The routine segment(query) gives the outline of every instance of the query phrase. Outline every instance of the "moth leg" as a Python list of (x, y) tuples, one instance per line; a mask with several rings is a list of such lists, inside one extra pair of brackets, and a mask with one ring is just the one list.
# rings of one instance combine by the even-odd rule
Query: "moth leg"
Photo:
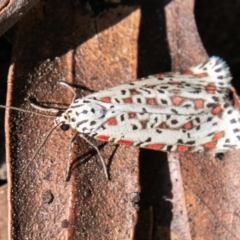
[[(104, 173), (108, 181), (110, 179), (109, 176), (106, 165), (104, 161), (98, 148), (99, 147), (97, 147), (84, 136), (84, 134), (82, 134), (78, 132), (77, 132), (72, 139), (71, 142), (70, 148), (70, 152), (72, 152), (73, 148), (73, 142), (77, 139), (75, 138), (80, 137), (82, 138), (91, 146), (96, 150), (99, 156), (103, 167)], [(66, 177), (67, 181), (69, 179), (70, 171), (70, 165), (69, 160), (68, 158), (67, 170), (68, 168), (67, 175), (67, 179)]]
[[(69, 181), (70, 180), (71, 170), (70, 157), (69, 157), (67, 161), (67, 168), (66, 177), (66, 181)], [(71, 154), (73, 151), (73, 144), (76, 139), (78, 136), (78, 132), (76, 133), (75, 134), (71, 140), (71, 142), (69, 150), (69, 155), (71, 155)]]
[(108, 171), (107, 173), (107, 168), (105, 163), (97, 146), (96, 146), (84, 136), (85, 135), (81, 133), (77, 133), (77, 137), (78, 136), (82, 138), (91, 146), (96, 150), (100, 158), (103, 168), (105, 176), (107, 179), (107, 180), (111, 179), (109, 177)]
[(58, 81), (59, 84), (66, 87), (74, 94), (72, 102), (76, 99), (76, 93), (74, 89), (71, 85), (66, 82), (62, 81)]

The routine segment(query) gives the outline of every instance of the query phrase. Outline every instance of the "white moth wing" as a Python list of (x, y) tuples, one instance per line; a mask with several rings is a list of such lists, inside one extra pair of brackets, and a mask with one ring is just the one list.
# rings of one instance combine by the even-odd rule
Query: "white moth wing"
[(212, 57), (207, 62), (191, 68), (183, 74), (177, 73), (170, 73), (151, 76), (144, 80), (122, 85), (90, 95), (82, 99), (76, 99), (70, 107), (61, 117), (57, 118), (56, 123), (69, 123), (71, 127), (82, 133), (87, 134), (98, 139), (118, 143), (167, 151), (191, 152), (216, 149), (222, 151), (232, 148), (240, 148), (240, 130), (235, 126), (235, 122), (239, 124), (239, 112), (233, 105), (230, 95), (230, 82), (231, 78), (228, 67), (222, 60), (216, 57)]
[[(225, 132), (226, 126), (229, 121), (228, 111), (234, 111), (229, 98), (229, 89), (231, 78), (228, 68), (224, 62), (216, 57), (212, 57), (209, 61), (192, 68), (187, 72), (183, 75), (179, 73), (173, 73), (161, 74), (157, 76), (150, 76), (146, 79), (136, 82), (122, 85), (90, 95), (88, 98), (103, 102), (108, 112), (104, 121), (98, 130), (97, 134), (109, 136), (109, 141), (124, 143), (129, 144), (142, 147), (147, 147), (152, 144), (160, 144), (164, 147), (160, 150), (172, 151), (176, 151), (179, 145), (187, 146), (184, 151), (201, 151), (215, 147), (223, 149), (237, 146), (236, 137), (232, 138)], [(228, 145), (224, 144), (227, 137)], [(133, 114), (135, 117), (128, 117)]]

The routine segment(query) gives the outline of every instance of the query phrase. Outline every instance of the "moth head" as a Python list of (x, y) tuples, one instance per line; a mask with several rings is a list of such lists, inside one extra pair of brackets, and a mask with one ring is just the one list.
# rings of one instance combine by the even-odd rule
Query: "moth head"
[(61, 129), (65, 131), (69, 129), (70, 125), (70, 116), (68, 112), (66, 111), (62, 113), (57, 117), (55, 119), (55, 125), (60, 125)]

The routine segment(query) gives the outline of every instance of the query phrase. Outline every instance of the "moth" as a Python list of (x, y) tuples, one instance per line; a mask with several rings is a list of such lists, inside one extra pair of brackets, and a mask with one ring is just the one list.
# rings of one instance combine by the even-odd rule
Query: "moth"
[(219, 58), (214, 56), (206, 62), (191, 68), (187, 71), (182, 73), (168, 73), (153, 75), (135, 82), (128, 83), (92, 94), (82, 98), (75, 98), (68, 109), (55, 119), (55, 125), (68, 125), (82, 135), (87, 135), (99, 140), (112, 142), (118, 144), (129, 145), (163, 151), (180, 152), (198, 152), (205, 151), (224, 152), (228, 150), (240, 148), (240, 115), (238, 107), (237, 97), (231, 83), (232, 78), (228, 67), (224, 61)]
[(135, 82), (128, 83), (92, 94), (82, 98), (74, 98), (69, 108), (60, 115), (55, 118), (55, 127), (60, 126), (64, 128), (69, 127), (76, 129), (78, 135), (86, 140), (90, 145), (94, 147), (99, 154), (104, 168), (105, 175), (108, 176), (105, 164), (99, 152), (98, 148), (94, 145), (85, 137), (86, 135), (96, 139), (125, 145), (170, 152), (182, 152), (180, 153), (210, 151), (214, 153), (223, 153), (228, 150), (236, 149), (240, 149), (240, 130), (239, 125), (240, 121), (239, 104), (239, 100), (234, 89), (231, 84), (231, 75), (228, 66), (223, 60), (218, 57), (213, 56), (207, 61), (191, 68), (183, 73), (173, 72), (153, 75)]

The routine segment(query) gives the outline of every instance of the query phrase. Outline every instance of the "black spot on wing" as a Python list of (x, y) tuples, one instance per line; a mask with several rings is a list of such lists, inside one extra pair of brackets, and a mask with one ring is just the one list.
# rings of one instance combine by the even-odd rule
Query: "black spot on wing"
[(144, 88), (138, 88), (149, 94), (152, 92)]
[(75, 109), (73, 108), (78, 108), (84, 106), (86, 104), (79, 104), (77, 105), (71, 105), (71, 108)]
[(160, 99), (161, 103), (164, 104), (168, 104), (168, 102), (164, 99)]
[(215, 134), (215, 132), (210, 132), (212, 133), (207, 134), (207, 136), (211, 136)]
[(233, 123), (237, 123), (235, 119), (231, 119), (230, 122), (230, 123), (235, 124)]
[(90, 126), (92, 126), (96, 124), (96, 121), (91, 121), (90, 124)]
[(152, 141), (151, 137), (150, 137), (146, 139), (145, 142), (151, 142)]
[(93, 137), (93, 138), (97, 135), (99, 134), (95, 132), (93, 133), (91, 133), (91, 137)]
[(207, 123), (208, 122), (212, 121), (213, 117), (208, 117), (207, 119)]
[(88, 122), (88, 120), (85, 120), (78, 122), (76, 126), (79, 127), (83, 124), (87, 122)]
[(225, 108), (227, 108), (231, 105), (229, 103), (225, 103), (223, 106)]
[(232, 132), (236, 133), (240, 132), (240, 129), (236, 128), (232, 130), (234, 131)]
[(171, 151), (171, 150), (173, 146), (172, 145), (168, 145), (170, 146), (167, 146), (167, 151)]
[(216, 106), (216, 104), (214, 103), (209, 103), (206, 105), (208, 108), (212, 108)]
[(126, 94), (126, 90), (121, 90), (122, 95), (125, 95)]
[(178, 121), (174, 119), (174, 120), (171, 121), (171, 124), (175, 125), (176, 123), (177, 125)]
[(220, 68), (215, 69), (215, 72), (221, 72), (222, 70), (221, 66)]
[(100, 129), (105, 130), (106, 128), (103, 124), (100, 128)]
[(194, 120), (198, 123), (200, 123), (200, 118), (198, 117)]
[(132, 124), (132, 128), (133, 130), (137, 130), (138, 128), (136, 125)]
[(178, 114), (178, 111), (174, 109), (171, 109), (171, 113), (172, 112), (176, 114)]

